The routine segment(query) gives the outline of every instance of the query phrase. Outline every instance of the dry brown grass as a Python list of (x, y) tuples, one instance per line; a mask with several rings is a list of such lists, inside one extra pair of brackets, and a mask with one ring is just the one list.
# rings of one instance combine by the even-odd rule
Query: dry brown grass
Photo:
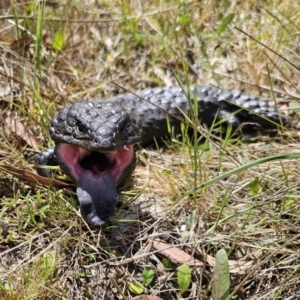
[[(231, 141), (206, 141), (206, 151), (175, 143), (160, 151), (149, 149), (139, 151), (139, 164), (128, 185), (121, 193), (121, 203), (116, 218), (104, 228), (91, 228), (81, 219), (75, 194), (70, 190), (29, 184), (2, 171), (0, 185), (0, 299), (133, 299), (134, 294), (129, 291), (129, 283), (141, 282), (143, 269), (150, 268), (155, 272), (155, 279), (143, 292), (148, 295), (156, 295), (164, 299), (211, 299), (214, 257), (219, 249), (225, 249), (230, 260), (231, 290), (237, 292), (233, 299), (297, 299), (299, 287), (299, 169), (297, 160), (277, 160), (236, 173), (223, 180), (192, 192), (195, 187), (227, 171), (259, 158), (279, 153), (300, 152), (295, 129), (276, 138), (251, 144), (238, 144)], [(299, 32), (300, 20), (297, 1), (264, 1), (262, 6), (256, 6), (256, 1), (207, 1), (192, 2), (164, 1), (97, 1), (46, 1), (41, 43), (37, 41), (37, 17), (43, 3), (37, 2), (29, 9), (30, 3), (23, 1), (8, 1), (6, 6), (1, 6), (0, 54), (1, 138), (0, 156), (3, 163), (34, 171), (33, 161), (37, 152), (52, 145), (47, 131), (51, 116), (63, 105), (83, 99), (94, 99), (122, 92), (112, 81), (129, 90), (147, 87), (178, 84), (176, 76), (185, 84), (214, 85), (243, 90), (251, 94), (297, 100), (299, 75)], [(188, 291), (181, 296), (178, 288), (176, 271), (181, 263), (174, 263), (170, 269), (163, 268), (161, 255), (152, 247), (157, 237), (198, 259), (204, 266), (192, 266), (192, 280)], [(58, 30), (64, 30), (65, 44), (62, 51), (55, 51), (51, 45)], [(232, 22), (218, 35), (218, 29), (228, 14), (233, 12), (235, 16)], [(254, 37), (273, 51), (254, 41), (237, 28)], [(192, 166), (196, 154), (198, 168), (194, 172)], [(19, 27), (14, 24), (18, 15)]]

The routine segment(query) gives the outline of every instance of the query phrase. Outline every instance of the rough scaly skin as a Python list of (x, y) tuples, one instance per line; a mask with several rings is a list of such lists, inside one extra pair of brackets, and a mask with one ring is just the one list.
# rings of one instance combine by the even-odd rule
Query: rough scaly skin
[[(50, 136), (56, 142), (55, 152), (47, 151), (41, 154), (38, 159), (38, 164), (42, 165), (49, 161), (56, 159), (61, 168), (78, 183), (77, 192), (83, 214), (92, 225), (99, 225), (104, 224), (113, 213), (115, 204), (117, 200), (115, 189), (133, 170), (135, 166), (135, 154), (132, 145), (137, 143), (148, 144), (155, 138), (168, 136), (166, 111), (168, 112), (172, 126), (179, 128), (183, 113), (189, 112), (189, 102), (187, 96), (181, 87), (164, 87), (162, 88), (150, 88), (134, 92), (142, 98), (140, 98), (132, 94), (124, 94), (98, 101), (83, 101), (65, 107), (53, 118), (50, 129)], [(196, 98), (198, 106), (198, 118), (201, 123), (209, 126), (219, 120), (226, 118), (228, 124), (235, 128), (243, 123), (258, 124), (264, 130), (277, 128), (277, 124), (290, 125), (289, 118), (277, 113), (275, 107), (269, 105), (269, 102), (257, 97), (244, 94), (240, 91), (232, 91), (220, 88), (195, 86), (190, 89), (189, 99), (193, 102)], [(40, 170), (41, 175), (47, 175)], [(151, 102), (145, 102), (143, 98)]]
[[(167, 136), (166, 115), (165, 111), (175, 116), (182, 118), (181, 110), (186, 113), (189, 109), (189, 104), (186, 96), (181, 87), (164, 87), (162, 88), (150, 88), (134, 92), (142, 98), (139, 98), (132, 94), (124, 94), (98, 101), (87, 102), (83, 101), (66, 107), (59, 112), (54, 118), (50, 130), (51, 138), (56, 142), (76, 143), (84, 147), (90, 146), (95, 141), (93, 149), (109, 150), (118, 149), (121, 145), (131, 144), (137, 142), (144, 144), (152, 141), (153, 137), (157, 138)], [(286, 117), (278, 115), (274, 106), (270, 106), (267, 101), (256, 96), (247, 95), (238, 90), (234, 91), (218, 88), (196, 86), (191, 88), (191, 102), (196, 97), (198, 104), (198, 117), (201, 122), (209, 126), (215, 121), (230, 116), (227, 122), (236, 128), (244, 122), (253, 123), (269, 128), (275, 128), (274, 123), (286, 125), (289, 123)], [(125, 119), (124, 110), (130, 113), (127, 118), (128, 122), (123, 125), (117, 122), (121, 116)], [(127, 137), (125, 140), (120, 140), (119, 130), (118, 126), (122, 126)], [(180, 121), (171, 119), (174, 126), (178, 126)], [(86, 128), (90, 131), (86, 134), (79, 134)], [(143, 98), (147, 99), (155, 105), (145, 102)], [(109, 113), (113, 111), (117, 112), (113, 116)], [(83, 126), (77, 130), (76, 126)], [(118, 136), (113, 137), (113, 132)], [(112, 103), (104, 105), (105, 102)], [(132, 123), (131, 127), (127, 124)]]

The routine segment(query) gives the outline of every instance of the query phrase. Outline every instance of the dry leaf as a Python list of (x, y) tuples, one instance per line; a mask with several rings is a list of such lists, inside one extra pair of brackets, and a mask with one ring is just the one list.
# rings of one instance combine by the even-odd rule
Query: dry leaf
[[(229, 265), (229, 269), (230, 273), (235, 274), (244, 274), (254, 265), (254, 261), (244, 261), (228, 260)], [(199, 247), (197, 247), (197, 249), (198, 253), (202, 255), (203, 257), (211, 267), (214, 267), (215, 265), (215, 258), (207, 254)]]
[(17, 114), (15, 114), (13, 118), (11, 115), (6, 116), (5, 121), (6, 124), (10, 130), (11, 131), (21, 138), (30, 146), (34, 149), (37, 150), (39, 150), (37, 142), (34, 136), (27, 127), (27, 130), (19, 120), (19, 118)]
[(52, 75), (48, 77), (50, 84), (53, 89), (59, 95), (63, 97), (66, 97), (67, 95), (66, 87), (64, 83), (58, 76)]
[[(190, 266), (203, 266), (204, 264), (187, 253), (173, 245), (169, 244), (164, 241), (160, 239), (155, 239), (152, 246), (155, 250), (159, 250), (159, 254), (169, 259), (172, 263), (177, 264), (186, 264)], [(254, 265), (254, 261), (243, 261), (229, 260), (229, 265), (230, 273), (235, 274), (244, 274)], [(196, 247), (197, 251), (205, 260), (209, 266), (214, 267), (215, 265), (215, 258), (207, 254), (199, 247)]]
[(163, 300), (163, 299), (157, 296), (156, 296), (141, 295), (137, 296), (131, 299), (134, 300)]
[(180, 249), (175, 246), (171, 245), (160, 239), (155, 239), (152, 246), (155, 250), (159, 250), (159, 253), (163, 256), (169, 259), (172, 263), (177, 264), (186, 264), (190, 266), (203, 266), (202, 262), (194, 258), (190, 255), (184, 251)]
[(17, 178), (30, 184), (35, 184), (40, 183), (45, 185), (49, 185), (61, 187), (67, 187), (72, 185), (73, 184), (66, 183), (55, 179), (43, 177), (29, 170), (19, 168), (2, 164), (0, 164), (0, 170), (8, 172), (8, 173)]

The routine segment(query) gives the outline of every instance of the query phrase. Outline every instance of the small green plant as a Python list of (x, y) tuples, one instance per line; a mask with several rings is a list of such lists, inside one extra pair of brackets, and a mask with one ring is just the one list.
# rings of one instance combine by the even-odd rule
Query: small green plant
[(142, 276), (142, 283), (139, 282), (129, 283), (128, 287), (130, 291), (134, 294), (139, 295), (143, 293), (145, 288), (146, 287), (150, 285), (153, 281), (155, 276), (155, 274), (153, 270), (149, 268), (148, 268), (144, 270)]
[(62, 50), (65, 43), (65, 32), (62, 28), (61, 30), (58, 30), (55, 35), (53, 41), (52, 45), (53, 49), (57, 51), (61, 51)]
[(143, 272), (143, 285), (147, 287), (148, 286), (153, 282), (155, 275), (154, 271), (151, 269), (145, 269)]
[(173, 266), (169, 259), (163, 258), (162, 261), (162, 263), (165, 269), (171, 269)]
[(128, 286), (130, 292), (136, 295), (139, 295), (143, 293), (144, 291), (144, 286), (143, 284), (138, 282), (133, 282), (135, 283), (129, 283)]
[(212, 295), (214, 300), (226, 300), (228, 297), (230, 293), (230, 279), (229, 266), (227, 254), (225, 250), (223, 249), (222, 249), (217, 252), (215, 260), (215, 268), (212, 285)]
[(181, 295), (185, 293), (188, 289), (191, 283), (192, 272), (189, 266), (185, 264), (183, 264), (178, 268), (177, 273), (177, 280), (180, 292)]

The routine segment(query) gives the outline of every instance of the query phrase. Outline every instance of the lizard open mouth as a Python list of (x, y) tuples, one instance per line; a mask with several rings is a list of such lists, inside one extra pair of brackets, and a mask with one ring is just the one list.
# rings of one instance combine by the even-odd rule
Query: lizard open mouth
[(115, 151), (102, 152), (96, 151), (91, 151), (76, 145), (64, 143), (58, 143), (55, 149), (55, 153), (60, 163), (61, 168), (77, 182), (77, 194), (80, 204), (82, 213), (89, 223), (95, 225), (101, 225), (107, 222), (108, 218), (113, 214), (115, 205), (118, 200), (117, 186), (125, 176), (133, 170), (135, 166), (136, 158), (133, 145), (129, 145)]

